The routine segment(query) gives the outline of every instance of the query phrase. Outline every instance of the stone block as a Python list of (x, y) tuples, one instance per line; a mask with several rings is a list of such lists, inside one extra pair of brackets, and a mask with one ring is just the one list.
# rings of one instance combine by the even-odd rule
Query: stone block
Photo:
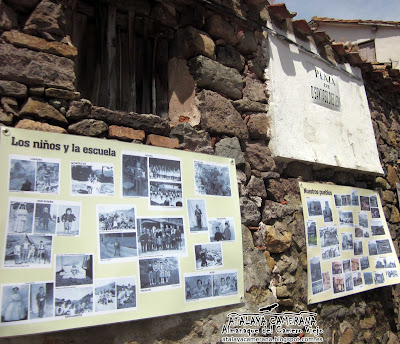
[(13, 115), (8, 113), (7, 113), (0, 108), (0, 123), (2, 123), (6, 125), (11, 126), (13, 121)]
[(4, 111), (8, 114), (10, 114), (17, 118), (19, 117), (18, 108), (18, 103), (16, 99), (14, 98), (6, 97), (2, 97), (1, 100), (1, 105)]
[(257, 206), (255, 203), (246, 197), (240, 197), (239, 202), (240, 200), (241, 220), (243, 225), (248, 226), (258, 226), (259, 223), (261, 219), (261, 215)]
[(290, 248), (291, 243), (292, 239), (292, 233), (287, 230), (283, 224), (278, 222), (273, 226), (266, 225), (261, 223), (260, 229), (262, 232), (265, 239), (265, 244), (266, 250), (272, 253), (281, 253), (285, 251)]
[(240, 35), (239, 36), (239, 43), (236, 47), (239, 52), (244, 55), (247, 55), (252, 53), (256, 51), (258, 47), (257, 41), (253, 31), (247, 30), (246, 30)]
[(285, 179), (281, 178), (279, 179), (270, 179), (268, 185), (267, 190), (269, 197), (273, 200), (277, 202), (282, 202), (290, 199), (291, 198), (300, 199), (300, 191), (298, 181), (297, 179)]
[(104, 133), (108, 131), (108, 126), (104, 121), (91, 119), (85, 119), (81, 121), (73, 124), (71, 124), (68, 128), (68, 132), (72, 134), (95, 137), (99, 136)]
[(217, 61), (225, 66), (237, 69), (239, 72), (243, 70), (245, 63), (245, 59), (235, 48), (230, 45), (226, 45), (228, 46), (222, 46), (217, 48)]
[(211, 146), (211, 140), (210, 136), (207, 131), (201, 130), (197, 130), (193, 127), (187, 122), (183, 122), (173, 127), (170, 133), (170, 137), (178, 139), (180, 143), (180, 147), (183, 149), (196, 152), (208, 154), (214, 154), (214, 150)]
[(235, 160), (236, 166), (240, 166), (240, 165), (244, 164), (245, 160), (243, 152), (242, 152), (239, 140), (236, 136), (232, 138), (225, 138), (221, 140), (216, 144), (215, 148), (215, 152), (217, 156), (219, 156), (231, 158)]
[(66, 100), (76, 100), (80, 98), (80, 92), (75, 92), (61, 89), (55, 88), (47, 88), (45, 91), (45, 93), (46, 97), (53, 98), (61, 99)]
[(242, 97), (243, 82), (241, 76), (236, 69), (230, 68), (208, 58), (203, 56), (198, 56), (189, 60), (188, 63), (189, 69), (196, 82), (197, 86), (218, 92), (224, 94), (230, 98), (236, 100)]
[(250, 138), (256, 140), (264, 140), (266, 141), (270, 139), (271, 132), (269, 119), (265, 113), (259, 113), (257, 114), (251, 114), (249, 120), (247, 124), (248, 129)]
[(170, 148), (172, 149), (179, 148), (179, 143), (178, 139), (175, 139), (163, 136), (151, 134), (147, 136), (146, 144), (149, 145), (160, 147)]
[(25, 103), (20, 111), (20, 116), (27, 115), (31, 115), (35, 117), (53, 122), (63, 125), (68, 124), (67, 119), (58, 111), (54, 107), (43, 101), (37, 99), (29, 98), (26, 103)]
[(295, 209), (289, 205), (284, 205), (280, 203), (275, 202), (271, 200), (265, 200), (264, 206), (262, 214), (262, 222), (266, 224), (272, 224), (275, 220), (279, 219), (283, 219), (285, 217), (294, 213)]
[(224, 18), (217, 14), (214, 14), (208, 18), (205, 25), (205, 30), (212, 38), (216, 39), (220, 39), (224, 40), (227, 44), (232, 45), (236, 45), (239, 41), (239, 40), (232, 25)]
[(28, 91), (29, 95), (34, 96), (40, 97), (44, 95), (45, 89), (44, 87), (40, 86), (32, 86), (34, 87), (30, 87)]
[(271, 156), (271, 152), (267, 146), (263, 144), (259, 143), (255, 143), (247, 142), (246, 145), (246, 151), (245, 153), (246, 159), (250, 164), (252, 168), (257, 170), (266, 172), (273, 171), (276, 167), (275, 162)]
[(262, 198), (266, 198), (267, 194), (263, 179), (261, 178), (255, 177), (253, 174), (250, 179), (246, 188), (247, 193), (252, 196), (258, 196)]
[(396, 183), (400, 183), (399, 178), (397, 172), (397, 171), (392, 165), (388, 165), (387, 168), (387, 174), (386, 178), (391, 187), (391, 189), (396, 189)]
[(245, 82), (245, 86), (243, 89), (243, 97), (256, 102), (267, 103), (268, 97), (267, 99), (266, 90), (266, 85), (259, 81), (259, 80), (247, 75), (244, 80)]
[(238, 100), (232, 102), (233, 106), (235, 107), (237, 111), (242, 112), (262, 112), (267, 113), (268, 111), (268, 105), (253, 101), (249, 99), (245, 98)]
[(145, 132), (142, 130), (135, 130), (131, 128), (113, 125), (112, 125), (107, 129), (109, 130), (108, 135), (111, 138), (117, 139), (125, 141), (130, 141), (135, 140), (143, 142), (145, 138)]
[(8, 96), (18, 98), (25, 98), (27, 95), (27, 87), (23, 84), (13, 81), (0, 80), (0, 96)]
[(66, 118), (69, 120), (73, 120), (73, 121), (82, 119), (90, 117), (92, 108), (92, 105), (90, 101), (85, 99), (81, 99), (77, 101), (72, 101), (66, 114)]
[(27, 119), (23, 119), (18, 122), (15, 127), (17, 128), (33, 130), (40, 131), (57, 133), (66, 134), (67, 132), (65, 129), (57, 126), (50, 125), (46, 123), (43, 123)]

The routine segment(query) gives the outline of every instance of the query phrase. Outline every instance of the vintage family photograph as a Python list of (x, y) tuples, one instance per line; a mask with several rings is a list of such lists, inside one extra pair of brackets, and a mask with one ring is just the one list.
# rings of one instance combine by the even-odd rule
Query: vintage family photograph
[(122, 155), (122, 192), (123, 196), (128, 197), (148, 197), (148, 158), (143, 156), (131, 155), (126, 153)]
[(209, 233), (209, 237), (211, 242), (226, 241), (235, 241), (235, 237), (234, 218), (216, 218), (212, 219), (210, 218), (208, 223)]
[(139, 260), (140, 276), (140, 284), (141, 290), (149, 288), (150, 289), (157, 288), (157, 290), (167, 287), (177, 286), (180, 284), (179, 271), (179, 262), (178, 258), (174, 257), (162, 257), (158, 258), (143, 259)]
[(208, 222), (206, 208), (206, 203), (204, 199), (187, 199), (187, 212), (190, 230), (191, 233), (199, 233), (203, 232), (208, 231)]
[(67, 254), (63, 255), (56, 255), (55, 278), (55, 286), (58, 287), (73, 286), (82, 285), (93, 284), (93, 255), (89, 254), (78, 254), (70, 255)]
[(39, 319), (44, 318), (53, 317), (54, 311), (54, 305), (53, 301), (54, 293), (54, 285), (51, 281), (47, 283), (34, 283), (30, 284), (30, 304), (29, 319)]
[(225, 296), (234, 295), (238, 293), (237, 272), (227, 272), (223, 273), (213, 274), (213, 289), (212, 287), (214, 297), (219, 296)]
[(56, 229), (56, 234), (60, 236), (80, 236), (80, 227), (81, 207), (77, 204), (69, 203), (67, 204), (58, 204), (57, 218)]
[(177, 207), (183, 207), (182, 188), (182, 183), (163, 182), (155, 181), (150, 181), (150, 206), (164, 207), (168, 207), (172, 208)]
[(94, 291), (94, 308), (96, 312), (103, 312), (116, 310), (117, 308), (116, 288), (114, 280), (106, 279), (108, 280), (95, 280)]
[(117, 231), (131, 231), (136, 229), (136, 210), (134, 205), (128, 205), (122, 204), (118, 205), (112, 204), (107, 205), (97, 205), (97, 211), (98, 229), (100, 232)]
[(35, 210), (34, 233), (37, 234), (51, 234), (49, 235), (55, 234), (56, 230), (57, 216), (57, 204), (49, 203), (45, 203), (38, 202), (36, 205)]
[(150, 180), (168, 181), (179, 182), (181, 181), (181, 164), (179, 160), (173, 160), (169, 159), (157, 158), (149, 157), (149, 176)]
[(231, 192), (230, 171), (228, 165), (217, 164), (213, 164), (195, 160), (194, 163), (195, 189), (195, 193), (198, 195), (227, 196), (229, 197), (233, 194)]
[(213, 282), (212, 275), (206, 274), (208, 275), (190, 275), (184, 277), (185, 281), (185, 300), (188, 301), (199, 300), (204, 298), (213, 297)]
[(194, 245), (195, 257), (195, 264), (196, 270), (200, 270), (214, 268), (223, 266), (223, 262), (222, 247), (220, 243), (212, 243), (208, 244), (198, 244)]
[(10, 200), (9, 206), (8, 221), (8, 225), (7, 229), (9, 234), (31, 234), (34, 216), (34, 212), (35, 204), (27, 200)]
[(55, 288), (55, 316), (68, 316), (66, 317), (78, 316), (93, 312), (93, 286), (81, 286), (73, 288)]
[(113, 164), (105, 163), (93, 163), (71, 162), (71, 195), (91, 195), (95, 196), (102, 195), (114, 195), (114, 169)]
[(117, 300), (117, 309), (122, 309), (137, 308), (137, 294), (136, 279), (135, 275), (130, 277), (122, 277), (115, 280)]
[(111, 233), (99, 233), (100, 243), (99, 247), (100, 249), (100, 261), (108, 261), (112, 262), (114, 260), (123, 258), (127, 259), (137, 257), (138, 253), (137, 246), (137, 232), (128, 232), (118, 233), (115, 232)]
[(28, 320), (29, 304), (29, 284), (17, 284), (13, 285), (2, 285), (2, 299), (1, 318), (1, 322), (11, 322), (24, 320)]

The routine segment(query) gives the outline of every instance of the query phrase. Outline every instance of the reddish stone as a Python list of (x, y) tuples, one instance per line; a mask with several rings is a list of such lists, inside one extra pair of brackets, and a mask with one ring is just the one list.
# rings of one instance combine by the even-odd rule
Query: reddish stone
[(145, 137), (145, 132), (142, 130), (135, 130), (131, 128), (120, 126), (115, 125), (111, 125), (110, 127), (109, 125), (109, 130), (108, 134), (110, 138), (113, 138), (126, 141), (136, 140), (140, 141), (144, 141)]
[(173, 149), (175, 148), (179, 148), (179, 143), (178, 139), (174, 139), (167, 137), (153, 134), (149, 134), (147, 138), (146, 143), (147, 145), (151, 145), (153, 146), (169, 148)]
[(63, 128), (56, 126), (50, 125), (46, 123), (43, 123), (27, 119), (24, 119), (19, 121), (15, 127), (18, 128), (34, 130), (39, 131), (49, 132), (65, 134), (68, 132)]

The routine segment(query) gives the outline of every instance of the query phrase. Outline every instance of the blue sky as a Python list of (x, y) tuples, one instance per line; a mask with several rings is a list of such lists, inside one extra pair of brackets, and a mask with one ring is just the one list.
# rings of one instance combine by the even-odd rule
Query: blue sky
[(285, 0), (276, 0), (275, 3), (285, 3), (287, 8), (291, 12), (297, 12), (297, 16), (293, 20), (305, 19), (309, 22), (313, 16), (328, 17), (340, 19), (370, 19), (392, 21), (400, 21), (400, 0)]

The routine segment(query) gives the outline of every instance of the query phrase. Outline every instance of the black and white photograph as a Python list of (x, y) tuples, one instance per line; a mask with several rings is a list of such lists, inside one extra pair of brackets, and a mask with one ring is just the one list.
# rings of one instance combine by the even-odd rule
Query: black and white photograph
[(57, 216), (57, 205), (53, 203), (47, 203), (37, 202), (36, 205), (35, 210), (34, 233), (37, 234), (42, 234), (51, 235), (55, 234), (56, 230)]
[(93, 313), (93, 286), (81, 286), (73, 288), (55, 288), (55, 316), (63, 316), (67, 317), (80, 316), (89, 313)]
[(338, 211), (339, 219), (339, 223), (341, 227), (353, 227), (354, 222), (353, 221), (353, 212), (351, 211)]
[(350, 271), (349, 273), (345, 273), (345, 285), (346, 291), (352, 291), (354, 289), (353, 280), (353, 275)]
[(360, 226), (364, 228), (368, 228), (369, 227), (368, 222), (368, 217), (367, 213), (358, 212), (358, 218), (359, 226)]
[(323, 285), (323, 281), (321, 280), (319, 281), (315, 281), (317, 282), (312, 283), (312, 294), (314, 295), (320, 293), (324, 291)]
[(372, 207), (370, 208), (371, 210), (371, 218), (380, 218), (379, 208)]
[(117, 309), (117, 305), (116, 288), (114, 280), (106, 279), (102, 279), (98, 280), (95, 280), (94, 291), (94, 308), (95, 312), (101, 312), (112, 311)]
[(142, 257), (159, 256), (182, 255), (186, 254), (186, 240), (184, 232), (183, 218), (179, 217), (161, 218), (156, 217), (152, 218), (138, 218), (138, 236), (139, 256)]
[(352, 271), (356, 271), (360, 270), (360, 260), (357, 258), (353, 258), (352, 257), (351, 262)]
[(93, 255), (89, 254), (78, 254), (70, 255), (64, 254), (66, 255), (56, 255), (55, 278), (56, 287), (72, 286), (92, 284), (93, 282)]
[(323, 287), (324, 291), (331, 289), (331, 283), (330, 272), (328, 271), (326, 271), (322, 273), (322, 275)]
[(333, 217), (332, 208), (329, 200), (324, 200), (322, 201), (323, 213), (324, 223), (334, 222), (333, 221)]
[(330, 246), (325, 248), (321, 248), (321, 255), (323, 260), (326, 260), (334, 258), (339, 257), (341, 253), (340, 254), (340, 249), (339, 245), (335, 246)]
[(306, 223), (307, 229), (307, 236), (308, 246), (311, 247), (316, 247), (317, 245), (317, 226), (315, 221), (311, 221), (309, 219)]
[(56, 233), (59, 236), (80, 236), (80, 226), (81, 210), (81, 206), (75, 203), (68, 203), (58, 204), (57, 216)]
[(16, 284), (14, 285), (2, 285), (2, 299), (1, 318), (1, 322), (12, 322), (24, 320), (27, 320), (28, 316), (29, 308), (29, 284)]
[(378, 200), (376, 195), (372, 195), (369, 197), (370, 203), (370, 207), (376, 207), (374, 208), (378, 207)]
[(382, 222), (383, 221), (377, 220), (372, 221), (371, 219), (371, 232), (372, 236), (374, 236), (385, 235), (385, 231), (384, 226)]
[(116, 285), (117, 309), (122, 309), (137, 308), (137, 288), (136, 279), (134, 275), (129, 277), (123, 277), (116, 279), (115, 283)]
[(209, 237), (211, 242), (226, 241), (235, 241), (235, 237), (234, 218), (215, 218), (213, 219), (209, 219), (208, 225), (209, 229)]
[(375, 257), (374, 260), (374, 267), (377, 269), (384, 269), (386, 265), (386, 258), (382, 257)]
[(368, 211), (370, 211), (370, 198), (367, 196), (360, 196), (360, 204), (361, 210)]
[(310, 259), (310, 271), (311, 281), (314, 282), (319, 281), (317, 280), (322, 280), (322, 274), (320, 257), (317, 256)]
[(352, 271), (351, 267), (351, 263), (350, 259), (347, 259), (342, 261), (343, 271), (345, 273), (350, 272)]
[(97, 220), (98, 228), (99, 232), (107, 232), (116, 231), (120, 232), (125, 231), (132, 231), (136, 230), (136, 210), (134, 205), (119, 204), (110, 204), (106, 205), (97, 205)]
[(351, 190), (351, 205), (354, 206), (359, 206), (359, 202), (358, 191), (356, 190)]
[(385, 283), (384, 273), (383, 271), (381, 272), (374, 272), (374, 280), (375, 284), (381, 284)]
[(363, 238), (364, 236), (364, 229), (361, 227), (357, 225), (355, 227), (355, 238)]
[(206, 203), (204, 199), (187, 199), (187, 211), (190, 230), (191, 233), (200, 233), (208, 231), (208, 222), (206, 208)]
[(10, 159), (9, 166), (9, 177), (10, 175), (9, 184), (9, 191), (32, 192), (37, 191), (35, 190), (36, 182), (35, 176), (36, 172), (36, 162), (32, 161), (27, 158), (20, 157), (14, 156), (16, 157)]
[(8, 234), (32, 234), (32, 229), (34, 214), (34, 210), (35, 204), (26, 200), (11, 200), (9, 204), (8, 229)]
[(148, 197), (149, 193), (148, 184), (148, 158), (143, 156), (139, 156), (126, 154), (122, 154), (122, 195), (125, 197)]
[(149, 157), (149, 176), (150, 180), (170, 181), (177, 182), (181, 182), (181, 164), (179, 160), (174, 160), (162, 158)]
[(393, 257), (387, 257), (386, 260), (385, 268), (396, 268), (396, 259)]
[(44, 162), (37, 162), (36, 167), (36, 184), (35, 191), (42, 193), (59, 194), (59, 162), (54, 162), (46, 161)]
[(363, 273), (364, 277), (364, 284), (367, 285), (372, 285), (373, 283), (373, 277), (372, 272), (365, 272)]
[(231, 187), (230, 174), (230, 170), (228, 165), (218, 164), (213, 164), (195, 160), (194, 163), (195, 187), (195, 194), (200, 195), (225, 196), (230, 197), (232, 194)]
[(321, 249), (330, 246), (335, 246), (339, 244), (339, 239), (338, 234), (337, 227), (333, 226), (328, 226), (324, 227), (319, 228)]
[(239, 292), (238, 291), (237, 272), (226, 272), (222, 273), (218, 272), (218, 274), (213, 274), (213, 289), (212, 287), (214, 297), (219, 296), (224, 296), (235, 295)]
[(342, 205), (343, 206), (351, 206), (351, 196), (349, 195), (341, 195)]
[(150, 206), (165, 207), (174, 208), (178, 208), (183, 206), (182, 190), (182, 184), (180, 183), (150, 181)]
[(341, 233), (342, 246), (342, 250), (344, 251), (349, 250), (353, 250), (353, 234), (351, 233)]
[(368, 241), (368, 247), (369, 255), (376, 255), (378, 254), (376, 241), (372, 240)]
[(34, 283), (30, 284), (30, 304), (29, 319), (40, 319), (44, 318), (53, 317), (54, 311), (54, 305), (53, 301), (54, 293), (54, 284), (51, 282), (47, 283), (43, 282), (44, 283)]
[(378, 254), (383, 254), (392, 253), (392, 251), (389, 239), (385, 239), (383, 240), (376, 240), (376, 242), (377, 250)]
[(51, 265), (52, 249), (52, 236), (36, 235), (28, 235), (8, 235), (5, 250), (4, 267), (31, 267), (46, 268)]
[(344, 292), (345, 290), (345, 284), (344, 275), (337, 275), (339, 276), (334, 276), (332, 277), (333, 289), (334, 294)]
[(185, 300), (187, 301), (200, 300), (198, 299), (208, 298), (213, 296), (213, 286), (212, 275), (197, 275), (185, 274)]
[(122, 259), (129, 260), (138, 256), (137, 243), (137, 232), (128, 232), (118, 233), (115, 232), (111, 233), (99, 233), (100, 243), (100, 260), (104, 262), (106, 261), (111, 262), (115, 261), (117, 259)]
[(362, 255), (363, 253), (363, 248), (362, 241), (360, 240), (355, 240), (354, 243), (354, 255)]
[(341, 207), (342, 205), (341, 195), (335, 194), (334, 197), (335, 207)]
[(396, 269), (389, 269), (387, 270), (386, 271), (386, 275), (388, 278), (392, 278), (399, 277), (398, 272), (398, 270)]
[(158, 258), (143, 259), (139, 260), (140, 274), (140, 287), (143, 292), (145, 288), (153, 291), (178, 286), (180, 285), (179, 270), (179, 263), (178, 258), (174, 257), (162, 257)]
[(352, 273), (353, 277), (353, 282), (354, 288), (357, 288), (362, 287), (363, 284), (362, 279), (362, 273), (359, 271)]
[(369, 268), (370, 267), (369, 258), (368, 256), (362, 256), (364, 257), (360, 257), (360, 262), (361, 270), (364, 270)]
[(342, 274), (343, 273), (343, 269), (342, 262), (340, 261), (332, 261), (332, 275)]
[(309, 217), (317, 217), (322, 216), (322, 208), (320, 199), (310, 198), (306, 198), (306, 200), (308, 212)]
[(114, 195), (114, 169), (113, 164), (105, 163), (93, 163), (71, 162), (71, 195), (91, 195), (95, 196), (104, 195), (102, 196), (110, 195)]
[(223, 266), (223, 262), (222, 247), (220, 243), (210, 243), (208, 244), (200, 244), (194, 245), (195, 257), (195, 262), (196, 270), (200, 270), (214, 268), (219, 268)]

